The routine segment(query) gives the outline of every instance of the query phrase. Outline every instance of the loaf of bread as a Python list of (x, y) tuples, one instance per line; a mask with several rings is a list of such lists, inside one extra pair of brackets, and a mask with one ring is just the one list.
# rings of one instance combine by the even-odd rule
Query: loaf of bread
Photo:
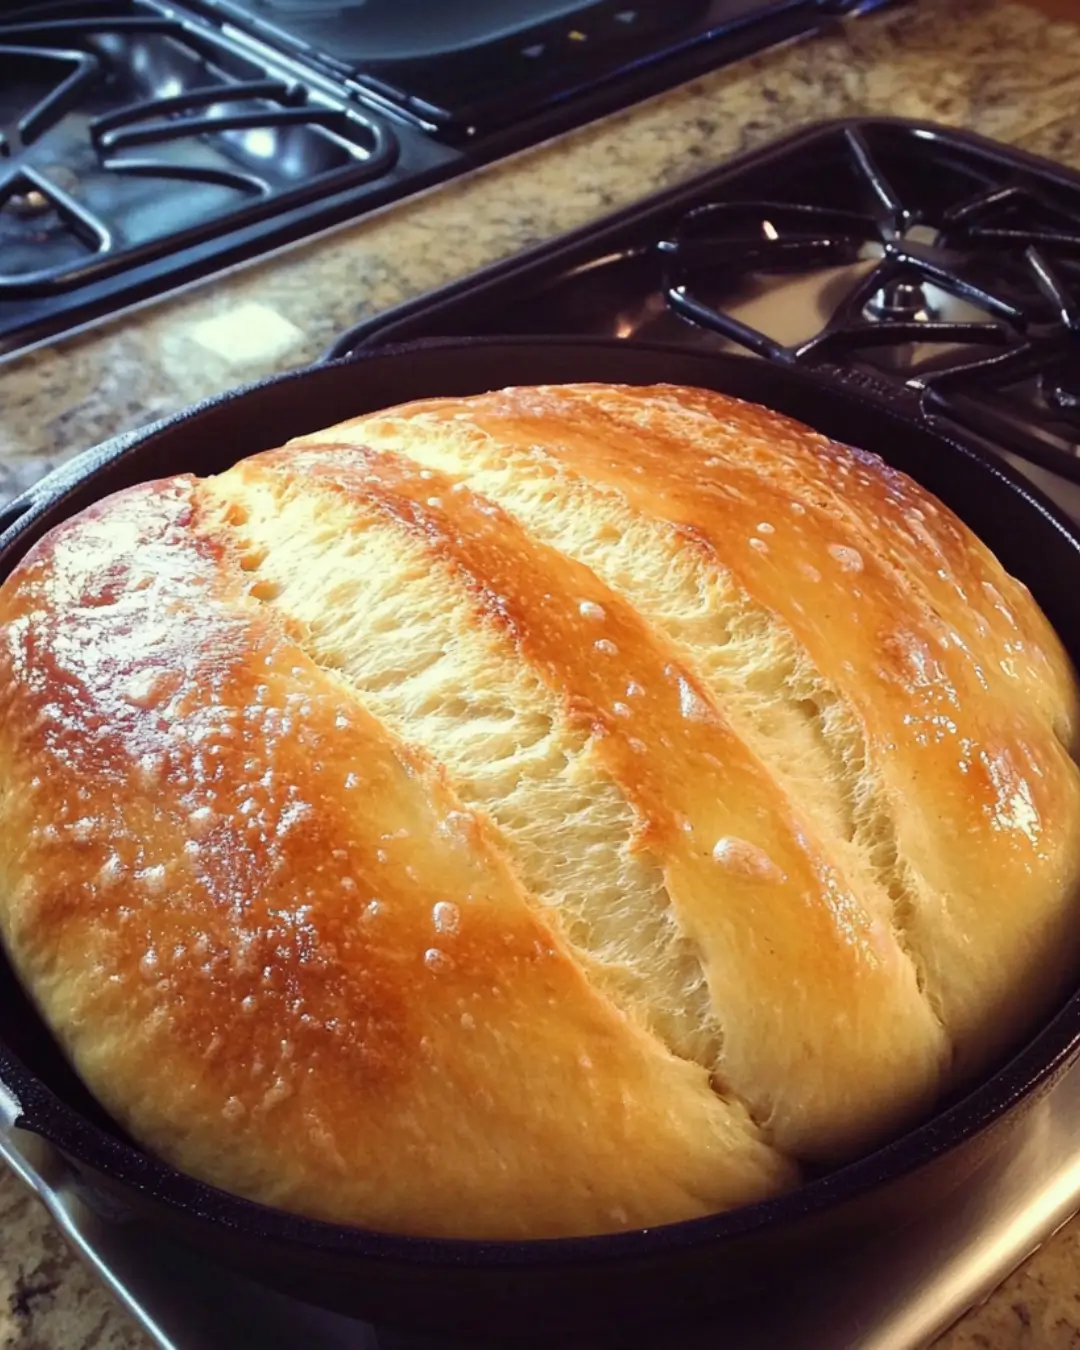
[(951, 512), (901, 473), (764, 409), (698, 390), (580, 385), (421, 402), (359, 419), (241, 462), (217, 478), (174, 477), (118, 493), (52, 531), (0, 588), (0, 930), (19, 975), (91, 1090), (134, 1138), (181, 1169), (229, 1191), (305, 1215), (403, 1233), (494, 1238), (590, 1234), (702, 1216), (797, 1186), (802, 1168), (848, 1160), (928, 1113), (943, 1094), (989, 1070), (1061, 997), (1076, 969), (1080, 835), (1076, 679), (1060, 643), (1028, 593)]

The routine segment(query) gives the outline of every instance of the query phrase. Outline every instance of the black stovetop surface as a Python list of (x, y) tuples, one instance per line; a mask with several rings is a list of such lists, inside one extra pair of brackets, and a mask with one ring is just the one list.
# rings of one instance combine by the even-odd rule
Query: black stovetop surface
[(468, 4), (418, 0), (345, 0), (340, 4), (287, 0), (216, 0), (222, 11), (265, 32), (274, 41), (322, 53), (369, 92), (384, 96), (452, 140), (470, 140), (609, 80), (644, 77), (647, 67), (707, 49), (717, 37), (747, 25), (804, 23), (817, 6), (804, 0), (469, 0)]

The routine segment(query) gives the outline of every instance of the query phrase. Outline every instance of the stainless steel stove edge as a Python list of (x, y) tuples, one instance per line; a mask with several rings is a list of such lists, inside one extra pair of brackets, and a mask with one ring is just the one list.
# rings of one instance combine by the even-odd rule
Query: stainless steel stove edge
[(86, 1230), (85, 1217), (74, 1202), (69, 1170), (61, 1157), (43, 1141), (17, 1128), (18, 1104), (0, 1085), (0, 1158), (43, 1204), (75, 1253), (162, 1350), (194, 1350), (194, 1347), (183, 1347), (168, 1336), (132, 1288), (119, 1277)]
[[(1080, 1208), (1080, 1136), (1074, 1127), (1080, 1112), (1080, 1070), (1073, 1068), (1008, 1136), (997, 1155), (943, 1204), (900, 1233), (885, 1236), (878, 1247), (841, 1268), (815, 1272), (814, 1284), (780, 1304), (776, 1300), (724, 1314), (741, 1350), (769, 1350), (779, 1344), (798, 1344), (801, 1350), (922, 1350), (989, 1294)], [(304, 1306), (205, 1262), (143, 1228), (106, 1221), (86, 1206), (69, 1166), (48, 1144), (16, 1127), (17, 1103), (5, 1101), (0, 1129), (0, 1156), (48, 1208), (71, 1246), (161, 1350), (226, 1350), (240, 1344), (262, 1350), (303, 1344), (307, 1350), (376, 1350), (377, 1346), (413, 1347), (412, 1339), (395, 1332), (388, 1341), (366, 1324)], [(714, 1334), (706, 1331), (686, 1342), (686, 1350), (705, 1350)]]

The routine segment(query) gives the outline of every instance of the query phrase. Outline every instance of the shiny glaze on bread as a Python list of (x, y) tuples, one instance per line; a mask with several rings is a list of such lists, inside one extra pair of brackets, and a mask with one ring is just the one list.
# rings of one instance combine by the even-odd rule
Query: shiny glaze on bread
[(582, 1234), (666, 1222), (745, 1203), (796, 1184), (801, 1164), (842, 1162), (925, 1114), (943, 1093), (983, 1072), (1051, 1007), (1075, 969), (1080, 829), (1076, 680), (1058, 640), (1028, 594), (952, 514), (902, 474), (768, 411), (695, 389), (564, 386), (410, 404), (317, 433), (204, 481), (178, 477), (121, 493), (53, 531), (0, 589), (0, 926), (20, 974), (91, 1088), (136, 1137), (183, 1169), (243, 1195), (317, 1217), (412, 1233), (499, 1238)]

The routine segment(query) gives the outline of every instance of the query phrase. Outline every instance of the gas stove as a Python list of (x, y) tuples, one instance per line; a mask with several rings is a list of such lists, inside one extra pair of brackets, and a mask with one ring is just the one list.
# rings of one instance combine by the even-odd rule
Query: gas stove
[(874, 7), (882, 0), (473, 0), (466, 5), (427, 0), (188, 0), (63, 0), (53, 3), (0, 0), (0, 356), (11, 354), (358, 215), (750, 51), (816, 31), (842, 11)]

